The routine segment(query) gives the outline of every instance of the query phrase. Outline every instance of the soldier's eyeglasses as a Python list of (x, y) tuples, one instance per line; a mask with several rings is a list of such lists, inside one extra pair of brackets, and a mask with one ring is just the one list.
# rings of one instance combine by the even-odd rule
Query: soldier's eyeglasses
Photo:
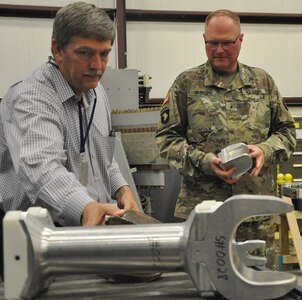
[(227, 40), (222, 42), (212, 41), (205, 41), (206, 46), (210, 49), (217, 49), (220, 44), (222, 48), (226, 50), (232, 48), (232, 47), (237, 41), (240, 35), (240, 33), (236, 38), (235, 40), (231, 41)]

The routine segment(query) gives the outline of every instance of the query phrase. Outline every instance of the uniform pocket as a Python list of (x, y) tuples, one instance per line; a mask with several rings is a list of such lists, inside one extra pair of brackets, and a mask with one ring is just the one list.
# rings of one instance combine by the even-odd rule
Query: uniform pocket
[(190, 100), (188, 100), (188, 111), (187, 109), (188, 117), (188, 139), (194, 142), (201, 142), (205, 141), (225, 127), (226, 125), (224, 113), (219, 104), (214, 102), (211, 96), (191, 95)]

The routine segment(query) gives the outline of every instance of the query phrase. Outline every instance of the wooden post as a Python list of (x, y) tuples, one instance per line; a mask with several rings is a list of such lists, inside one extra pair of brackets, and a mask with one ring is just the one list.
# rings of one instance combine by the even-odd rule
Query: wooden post
[[(286, 215), (289, 228), (291, 232), (292, 237), (295, 250), (298, 260), (300, 271), (302, 271), (302, 241), (300, 232), (295, 214), (295, 213), (296, 212), (292, 211), (286, 214)], [(292, 202), (291, 198), (284, 196), (282, 196), (282, 199), (291, 204), (292, 204)]]

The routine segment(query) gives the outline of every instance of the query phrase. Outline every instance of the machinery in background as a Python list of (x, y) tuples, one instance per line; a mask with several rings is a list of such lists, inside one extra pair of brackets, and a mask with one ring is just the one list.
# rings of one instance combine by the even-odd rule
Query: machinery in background
[(147, 204), (146, 201), (142, 201), (142, 197), (139, 194), (137, 190), (136, 185), (133, 178), (132, 171), (129, 167), (129, 165), (127, 157), (124, 150), (123, 144), (121, 138), (121, 132), (115, 132), (115, 142), (114, 155), (115, 159), (119, 166), (120, 170), (131, 189), (133, 193), (133, 195), (138, 205), (138, 206), (141, 211), (145, 211), (150, 210), (150, 214), (151, 214), (151, 210), (150, 205), (147, 201)]
[(301, 182), (302, 184), (302, 117), (300, 117), (294, 116), (295, 122), (296, 131), (297, 145), (295, 150), (291, 157), (287, 162), (280, 164), (279, 168), (276, 172), (281, 173), (285, 174), (288, 173), (292, 174), (293, 180), (293, 182)]
[(159, 156), (159, 152), (156, 144), (155, 143), (155, 137), (159, 115), (159, 108), (154, 109), (151, 108), (145, 109), (122, 111), (112, 111), (112, 122), (115, 130), (121, 132), (121, 137), (124, 148), (130, 167), (137, 170), (133, 173), (134, 179), (138, 187), (142, 188), (147, 187), (162, 187), (165, 183), (164, 177), (161, 171), (162, 171), (168, 167), (166, 161)]
[(291, 198), (292, 202), (294, 206), (294, 209), (298, 211), (302, 211), (302, 182), (298, 183), (298, 182), (294, 183), (285, 183), (281, 184), (281, 195)]
[(280, 254), (278, 257), (278, 270), (287, 269), (299, 263), (300, 271), (302, 267), (301, 244), (302, 222), (302, 125), (301, 108), (298, 106), (294, 108), (290, 106), (295, 122), (297, 144), (296, 149), (288, 161), (277, 166), (277, 195), (281, 197), (289, 198), (294, 205), (295, 213), (289, 214), (291, 216), (281, 216), (279, 229), (280, 249)]
[(143, 107), (150, 104), (150, 99), (149, 95), (150, 91), (152, 88), (150, 84), (150, 79), (152, 79), (152, 77), (146, 74), (140, 74), (138, 78), (139, 94), (139, 103), (140, 107)]
[(160, 157), (158, 149), (155, 143), (155, 135), (159, 118), (160, 107), (149, 104), (149, 93), (151, 89), (150, 82), (151, 76), (140, 74), (138, 70), (110, 69), (109, 67), (106, 71), (101, 81), (108, 95), (110, 101), (113, 129), (117, 132), (121, 132), (121, 140), (128, 163), (129, 169), (131, 172), (137, 189), (141, 199), (143, 209), (145, 213), (151, 214), (152, 210), (150, 190), (159, 189), (163, 189), (165, 185), (165, 172), (169, 167), (166, 161)]
[(257, 300), (279, 298), (294, 289), (297, 283), (297, 277), (291, 273), (272, 271), (264, 268), (266, 260), (264, 257), (252, 256), (247, 252), (265, 246), (265, 241), (251, 240), (236, 242), (235, 237), (236, 229), (243, 220), (251, 216), (288, 213), (293, 210), (293, 206), (276, 197), (268, 196), (239, 195), (229, 198), (224, 202), (206, 201), (196, 206), (186, 221), (182, 223), (125, 225), (86, 227), (55, 227), (47, 210), (38, 207), (30, 208), (27, 212), (9, 211), (4, 218), (4, 264), (5, 276), (4, 287), (6, 300), (31, 299), (49, 287), (55, 275), (82, 274), (100, 274), (104, 275), (164, 272), (187, 272), (200, 296), (221, 294), (228, 299)]
[(142, 205), (146, 213), (151, 214), (152, 212), (151, 198), (149, 196), (149, 189), (162, 189), (165, 185), (165, 170), (169, 168), (169, 167), (166, 161), (160, 157), (158, 149), (155, 143), (155, 135), (159, 118), (159, 108), (144, 108), (146, 109), (122, 110), (117, 110), (112, 112), (112, 123), (115, 130), (121, 133), (121, 138), (130, 168), (133, 172), (132, 175), (138, 191), (141, 197)]
[(135, 109), (153, 106), (150, 102), (150, 92), (152, 88), (150, 84), (151, 76), (142, 73), (135, 69), (113, 69), (108, 67), (101, 80), (101, 82), (105, 89), (110, 101), (111, 110), (120, 110)]
[(139, 74), (138, 70), (134, 69), (112, 69), (108, 67), (102, 77), (101, 82), (108, 96), (111, 110), (120, 110), (135, 109), (139, 108), (138, 102), (139, 102), (138, 74)]

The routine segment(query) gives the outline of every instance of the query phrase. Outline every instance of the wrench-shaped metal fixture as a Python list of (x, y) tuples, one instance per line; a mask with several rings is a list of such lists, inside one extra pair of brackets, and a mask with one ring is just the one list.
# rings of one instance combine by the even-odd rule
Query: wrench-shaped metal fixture
[(247, 251), (264, 246), (264, 241), (252, 240), (240, 243), (235, 241), (236, 229), (243, 220), (251, 216), (261, 215), (282, 214), (291, 211), (294, 207), (279, 198), (271, 196), (239, 195), (229, 198), (224, 202), (206, 201), (196, 206), (188, 219), (184, 223), (125, 225), (90, 227), (69, 227), (59, 228), (55, 227), (47, 210), (40, 208), (31, 208), (26, 212), (16, 211), (8, 212), (4, 219), (5, 293), (6, 299), (30, 299), (49, 286), (54, 275), (95, 273), (104, 275), (125, 274), (184, 271), (188, 273), (200, 294), (204, 292), (218, 292), (227, 298), (236, 300), (273, 299), (283, 296), (296, 286), (296, 277), (290, 273), (274, 271), (258, 271), (254, 266), (264, 265), (266, 259), (249, 255)]

